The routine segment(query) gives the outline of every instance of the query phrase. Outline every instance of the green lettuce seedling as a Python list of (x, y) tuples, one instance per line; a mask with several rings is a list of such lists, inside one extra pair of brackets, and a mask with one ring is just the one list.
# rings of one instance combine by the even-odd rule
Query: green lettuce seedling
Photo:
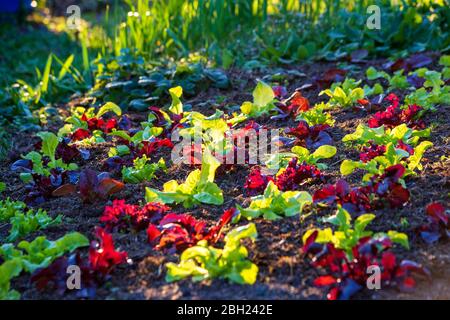
[(63, 216), (59, 215), (54, 219), (48, 216), (46, 211), (40, 209), (36, 212), (30, 209), (26, 213), (22, 212), (16, 212), (14, 216), (10, 220), (11, 227), (7, 241), (12, 242), (29, 234), (35, 231), (47, 228), (51, 226), (57, 225), (62, 223), (62, 217)]
[(223, 204), (223, 192), (214, 181), (216, 169), (220, 166), (220, 162), (207, 149), (203, 152), (202, 159), (202, 165), (201, 170), (198, 169), (190, 173), (184, 183), (179, 184), (175, 179), (165, 183), (163, 187), (163, 191), (159, 191), (155, 189), (146, 187), (146, 191), (145, 198), (147, 202), (159, 202), (167, 204), (176, 203), (182, 203), (185, 208), (189, 208), (200, 203), (219, 205)]
[(332, 224), (337, 227), (337, 231), (333, 231), (332, 228), (319, 229), (317, 228), (311, 229), (305, 232), (302, 238), (304, 244), (313, 232), (318, 232), (315, 242), (324, 244), (327, 243), (332, 243), (336, 248), (344, 250), (351, 258), (353, 256), (352, 249), (358, 244), (359, 240), (365, 237), (382, 237), (387, 235), (394, 243), (397, 243), (409, 249), (408, 235), (395, 231), (389, 231), (387, 233), (378, 233), (374, 234), (374, 232), (366, 229), (367, 225), (371, 223), (376, 217), (374, 214), (366, 214), (360, 215), (352, 224), (352, 219), (349, 213), (339, 205), (335, 215), (323, 219), (323, 222)]
[(16, 290), (10, 290), (10, 280), (17, 276), (23, 271), (32, 273), (39, 269), (48, 267), (54, 260), (68, 252), (73, 252), (76, 248), (85, 247), (89, 245), (89, 240), (83, 235), (77, 232), (72, 232), (54, 241), (47, 240), (44, 236), (37, 237), (32, 242), (22, 241), (15, 247), (10, 243), (5, 244), (0, 247), (0, 258), (4, 261), (0, 266), (0, 300), (7, 299), (19, 299), (20, 295)]
[(278, 188), (271, 180), (262, 195), (253, 197), (249, 207), (245, 209), (238, 205), (237, 207), (240, 211), (241, 215), (249, 219), (263, 216), (264, 219), (275, 220), (285, 217), (289, 217), (301, 214), (304, 206), (312, 203), (312, 197), (308, 192), (302, 191), (289, 191), (281, 192)]
[(257, 232), (255, 225), (252, 223), (247, 225), (238, 227), (230, 231), (225, 237), (225, 244), (222, 250), (209, 246), (206, 240), (199, 241), (196, 246), (187, 249), (181, 254), (179, 263), (166, 263), (167, 270), (166, 281), (169, 282), (177, 281), (191, 276), (193, 281), (199, 281), (217, 278), (226, 279), (239, 284), (254, 284), (258, 273), (258, 267), (248, 259), (248, 250), (241, 244), (241, 240), (246, 239), (256, 240)]
[(136, 184), (144, 181), (148, 181), (154, 178), (155, 172), (161, 169), (163, 170), (167, 170), (166, 163), (162, 157), (157, 163), (147, 163), (151, 160), (144, 155), (140, 158), (136, 158), (133, 163), (133, 167), (124, 167), (122, 170), (122, 176), (124, 182)]
[[(75, 163), (65, 164), (62, 159), (56, 159), (56, 150), (58, 146), (59, 142), (58, 137), (54, 134), (50, 132), (40, 132), (36, 135), (41, 138), (42, 144), (40, 152), (32, 151), (27, 154), (23, 158), (31, 161), (33, 166), (33, 172), (37, 174), (46, 176), (50, 176), (51, 169), (59, 168), (65, 170), (75, 170), (79, 168)], [(25, 183), (29, 182), (32, 178), (31, 173), (21, 173), (20, 177)], [(47, 165), (44, 164), (43, 157), (47, 156), (50, 160)]]
[(311, 165), (315, 165), (318, 169), (323, 170), (327, 168), (326, 164), (318, 163), (319, 160), (331, 158), (335, 155), (337, 151), (336, 147), (327, 145), (323, 145), (318, 148), (312, 153), (307, 149), (300, 146), (296, 146), (292, 148), (290, 153), (279, 153), (271, 155), (265, 163), (269, 169), (276, 169), (281, 167), (285, 167), (288, 163), (293, 157), (297, 157), (299, 163), (305, 162)]
[(389, 143), (397, 144), (400, 141), (413, 146), (417, 145), (421, 137), (429, 137), (431, 131), (429, 128), (424, 130), (415, 130), (408, 128), (406, 124), (402, 124), (392, 129), (387, 129), (383, 126), (376, 128), (371, 128), (363, 124), (359, 124), (354, 133), (348, 134), (343, 137), (342, 141), (354, 145), (359, 145), (363, 146), (372, 143), (379, 145), (385, 145)]
[(316, 105), (312, 108), (306, 111), (299, 113), (296, 119), (298, 121), (306, 121), (309, 126), (312, 126), (322, 124), (326, 124), (330, 126), (334, 126), (335, 120), (330, 113), (325, 112), (329, 107), (326, 103), (322, 103)]
[(245, 101), (241, 106), (241, 112), (249, 117), (255, 118), (267, 114), (275, 107), (274, 103), (275, 95), (271, 86), (261, 81), (259, 81), (253, 92), (253, 102)]
[(349, 107), (353, 106), (357, 101), (364, 98), (364, 90), (358, 86), (361, 81), (356, 81), (353, 79), (347, 79), (339, 86), (335, 84), (329, 89), (324, 90), (319, 93), (319, 96), (324, 94), (330, 97), (329, 103), (334, 106)]

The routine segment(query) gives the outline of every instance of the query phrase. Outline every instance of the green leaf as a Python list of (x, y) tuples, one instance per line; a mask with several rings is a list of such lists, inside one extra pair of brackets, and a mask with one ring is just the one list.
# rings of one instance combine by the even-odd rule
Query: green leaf
[(391, 230), (392, 231), (388, 231), (387, 235), (394, 243), (398, 243), (407, 249), (411, 248), (409, 246), (408, 236), (406, 234)]
[(442, 55), (439, 60), (439, 64), (447, 67), (450, 67), (450, 55)]
[(50, 132), (40, 132), (36, 135), (42, 139), (42, 144), (41, 151), (44, 155), (48, 156), (51, 160), (53, 162), (55, 161), (55, 157), (56, 149), (59, 143), (58, 137), (54, 134)]
[(101, 118), (100, 117), (108, 112), (112, 112), (116, 114), (117, 116), (121, 116), (122, 112), (121, 108), (119, 106), (112, 102), (108, 102), (100, 108), (96, 116), (97, 118)]
[(345, 160), (342, 162), (340, 167), (340, 171), (342, 175), (348, 175), (350, 174), (359, 167), (359, 162), (354, 161), (345, 159), (347, 160)]
[(0, 193), (5, 191), (6, 189), (6, 184), (4, 182), (0, 182)]
[(332, 157), (336, 154), (337, 150), (336, 147), (327, 145), (323, 145), (318, 148), (317, 149), (312, 155), (315, 159), (327, 159)]
[(177, 86), (170, 89), (169, 88), (169, 93), (172, 99), (172, 102), (170, 107), (169, 108), (170, 111), (175, 114), (182, 114), (183, 112), (183, 105), (180, 99), (181, 95), (182, 97), (183, 90), (181, 86)]
[(253, 101), (255, 105), (259, 107), (263, 107), (267, 105), (273, 101), (275, 97), (272, 87), (265, 83), (266, 82), (258, 81), (257, 85), (254, 90), (253, 93)]
[(48, 57), (45, 67), (44, 72), (42, 76), (41, 83), (41, 91), (42, 93), (46, 93), (48, 91), (48, 87), (49, 83), (51, 69), (52, 63), (52, 59), (53, 55), (51, 53)]

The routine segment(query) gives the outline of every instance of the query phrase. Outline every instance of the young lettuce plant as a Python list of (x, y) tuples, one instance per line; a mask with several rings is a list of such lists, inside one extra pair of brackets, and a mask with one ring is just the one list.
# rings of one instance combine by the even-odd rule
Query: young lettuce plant
[(48, 267), (53, 261), (67, 252), (71, 252), (78, 248), (88, 246), (90, 241), (80, 233), (74, 232), (66, 235), (54, 241), (47, 240), (44, 236), (35, 238), (32, 242), (22, 241), (18, 244), (16, 249), (11, 243), (4, 244), (0, 248), (0, 258), (4, 261), (0, 266), (0, 299), (20, 299), (20, 294), (16, 291), (10, 289), (10, 283), (13, 278), (19, 276), (23, 271), (32, 273), (39, 269)]
[(372, 144), (381, 145), (386, 145), (389, 143), (396, 145), (401, 141), (412, 146), (416, 146), (421, 137), (430, 137), (430, 129), (418, 130), (409, 129), (406, 124), (402, 124), (391, 129), (387, 129), (383, 126), (376, 128), (371, 128), (363, 124), (359, 124), (354, 133), (348, 134), (342, 138), (342, 142), (354, 145), (369, 146)]
[[(72, 110), (72, 115), (66, 119), (66, 124), (59, 130), (58, 135), (61, 136), (70, 136), (73, 141), (83, 141), (83, 143), (88, 144), (104, 142), (103, 133), (108, 133), (115, 129), (122, 126), (120, 122), (116, 118), (112, 118), (106, 121), (102, 118), (106, 113), (111, 112), (118, 116), (122, 116), (122, 111), (120, 107), (111, 102), (106, 102), (96, 113), (94, 108), (87, 109), (83, 107), (78, 107)], [(129, 121), (125, 116), (124, 123)]]
[(24, 202), (20, 201), (13, 201), (9, 198), (8, 198), (4, 200), (0, 200), (0, 223), (7, 222), (13, 217), (17, 214), (21, 213), (22, 211), (26, 209), (26, 205)]
[(207, 279), (222, 278), (240, 284), (254, 284), (258, 273), (258, 267), (248, 259), (248, 251), (246, 247), (241, 244), (241, 240), (249, 238), (254, 241), (257, 236), (256, 226), (252, 223), (247, 225), (238, 227), (230, 231), (225, 237), (225, 243), (223, 249), (219, 249), (209, 245), (206, 240), (199, 241), (196, 246), (191, 247), (187, 249), (181, 254), (179, 263), (166, 263), (167, 271), (166, 282), (174, 282), (189, 277), (195, 282)]
[(302, 237), (304, 245), (312, 234), (316, 232), (315, 242), (321, 244), (332, 243), (335, 248), (344, 250), (351, 259), (353, 255), (352, 249), (358, 244), (361, 239), (368, 237), (381, 238), (387, 236), (392, 242), (397, 243), (409, 250), (409, 244), (407, 235), (396, 231), (388, 231), (387, 234), (383, 233), (378, 233), (374, 234), (371, 230), (366, 230), (367, 225), (371, 223), (376, 217), (374, 214), (366, 214), (360, 215), (352, 224), (352, 219), (347, 210), (338, 205), (337, 211), (335, 215), (323, 219), (324, 222), (329, 223), (337, 227), (337, 231), (333, 231), (331, 228), (319, 229), (309, 229)]
[(63, 216), (59, 215), (54, 219), (48, 216), (47, 212), (41, 209), (36, 212), (31, 209), (26, 212), (16, 212), (9, 220), (11, 227), (9, 234), (6, 240), (9, 242), (13, 242), (37, 230), (41, 230), (47, 228), (51, 226), (57, 225), (62, 223), (62, 217)]
[[(68, 164), (64, 163), (62, 158), (56, 159), (56, 153), (59, 142), (58, 137), (54, 134), (50, 132), (41, 132), (36, 135), (42, 139), (40, 152), (33, 151), (24, 156), (24, 159), (28, 160), (32, 162), (32, 173), (31, 172), (24, 172), (20, 174), (21, 179), (25, 182), (30, 182), (33, 178), (32, 174), (33, 173), (49, 177), (51, 174), (51, 170), (56, 169), (72, 171), (78, 169), (77, 165), (73, 163)], [(45, 157), (50, 161), (46, 164), (47, 160)]]
[(371, 176), (378, 175), (382, 175), (386, 168), (399, 164), (403, 165), (406, 169), (405, 176), (411, 175), (415, 174), (416, 169), (420, 171), (422, 170), (421, 160), (425, 151), (433, 145), (430, 141), (422, 141), (419, 145), (414, 148), (414, 152), (411, 154), (403, 149), (397, 148), (396, 149), (392, 143), (387, 143), (385, 154), (378, 156), (367, 162), (349, 160), (347, 159), (342, 162), (340, 169), (341, 175), (348, 175), (352, 173), (357, 169), (361, 169), (369, 172), (363, 176), (363, 181), (369, 181)]
[(256, 118), (269, 113), (273, 109), (275, 108), (274, 102), (275, 98), (275, 95), (271, 86), (261, 81), (259, 81), (253, 92), (253, 102), (245, 101), (241, 106), (241, 113), (249, 117)]
[(166, 204), (177, 203), (182, 203), (185, 208), (189, 208), (200, 203), (219, 205), (223, 204), (223, 194), (221, 189), (214, 183), (215, 173), (220, 164), (220, 162), (212, 155), (210, 151), (206, 149), (203, 153), (201, 170), (197, 169), (189, 174), (185, 182), (179, 185), (176, 180), (172, 180), (164, 184), (163, 191), (159, 191), (152, 188), (146, 188), (145, 198), (147, 202), (160, 202)]
[(440, 66), (441, 65), (445, 67), (442, 70), (442, 77), (445, 81), (446, 80), (450, 79), (450, 55), (442, 55), (439, 61)]
[(450, 104), (450, 86), (445, 85), (445, 83), (442, 79), (442, 74), (436, 71), (432, 71), (425, 68), (421, 68), (415, 71), (415, 75), (421, 78), (425, 79), (423, 87), (418, 89), (406, 96), (405, 101), (408, 104), (412, 105), (414, 104), (419, 105), (426, 110), (435, 111), (437, 110), (436, 106), (441, 105)]
[(340, 106), (345, 108), (353, 106), (357, 101), (364, 98), (364, 88), (357, 87), (361, 81), (357, 81), (357, 82), (353, 79), (347, 79), (339, 86), (334, 84), (331, 89), (327, 89), (320, 92), (319, 95), (320, 96), (324, 94), (330, 97), (329, 103), (334, 106)]
[(293, 157), (297, 158), (299, 163), (305, 163), (316, 166), (320, 170), (324, 170), (328, 167), (322, 163), (318, 163), (319, 160), (331, 158), (335, 155), (337, 150), (335, 146), (323, 145), (318, 148), (312, 153), (307, 149), (303, 147), (299, 146), (295, 146), (291, 149), (291, 153), (279, 153), (271, 155), (269, 159), (265, 162), (266, 166), (270, 169), (277, 169), (281, 167), (286, 167), (288, 163)]
[(330, 108), (329, 104), (322, 103), (316, 105), (312, 108), (306, 111), (299, 113), (296, 119), (298, 121), (306, 121), (309, 126), (322, 125), (329, 125), (330, 127), (334, 126), (335, 120), (330, 113), (324, 111)]
[(261, 216), (265, 219), (272, 220), (276, 220), (285, 217), (289, 217), (297, 215), (301, 213), (305, 205), (311, 204), (313, 200), (310, 194), (304, 191), (286, 191), (284, 192), (280, 191), (273, 181), (270, 181), (267, 186), (263, 194), (258, 196), (253, 197), (249, 207), (245, 209), (238, 205), (237, 207), (241, 215), (249, 219), (256, 218)]
[(136, 184), (144, 181), (148, 181), (154, 178), (155, 172), (161, 169), (162, 170), (167, 171), (166, 163), (162, 157), (157, 163), (147, 163), (151, 160), (144, 155), (140, 158), (136, 158), (133, 163), (135, 165), (132, 167), (124, 167), (122, 170), (122, 177), (124, 182)]

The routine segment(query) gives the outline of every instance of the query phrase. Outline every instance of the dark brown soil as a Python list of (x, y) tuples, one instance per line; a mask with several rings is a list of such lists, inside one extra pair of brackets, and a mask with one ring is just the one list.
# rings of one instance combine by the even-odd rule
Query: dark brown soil
[[(248, 243), (251, 260), (259, 266), (257, 282), (252, 286), (231, 284), (220, 279), (195, 284), (188, 280), (170, 284), (164, 281), (166, 261), (177, 261), (177, 255), (166, 255), (152, 249), (147, 242), (145, 233), (113, 234), (116, 246), (128, 253), (134, 264), (118, 266), (113, 273), (111, 280), (98, 289), (96, 298), (101, 299), (324, 299), (324, 291), (314, 287), (312, 281), (317, 273), (300, 253), (302, 234), (309, 228), (318, 224), (317, 217), (312, 215), (306, 219), (295, 217), (275, 221), (255, 220), (259, 235), (256, 243)], [(371, 226), (376, 231), (395, 229), (407, 233), (410, 239), (411, 251), (399, 251), (399, 257), (414, 260), (426, 266), (432, 272), (432, 281), (419, 280), (416, 291), (406, 294), (387, 287), (377, 291), (364, 291), (355, 297), (362, 299), (450, 299), (450, 250), (447, 242), (441, 242), (431, 246), (426, 244), (419, 238), (414, 230), (425, 221), (424, 206), (433, 201), (440, 201), (449, 206), (450, 178), (450, 106), (441, 106), (438, 112), (427, 114), (424, 119), (427, 125), (432, 125), (432, 135), (430, 139), (435, 145), (425, 155), (423, 172), (407, 180), (407, 185), (411, 193), (411, 199), (405, 207), (399, 210), (382, 210), (375, 212), (377, 218)], [(91, 238), (94, 225), (98, 225), (104, 206), (111, 203), (111, 199), (125, 199), (130, 203), (143, 203), (145, 186), (161, 188), (163, 183), (171, 179), (183, 181), (192, 168), (185, 166), (172, 166), (166, 174), (161, 174), (149, 182), (136, 185), (127, 185), (126, 189), (115, 195), (106, 203), (86, 205), (75, 195), (62, 198), (53, 198), (41, 206), (53, 216), (64, 214), (65, 224), (34, 233), (27, 240), (45, 234), (50, 239), (55, 239), (70, 231), (80, 231)], [(258, 72), (247, 72), (232, 69), (229, 73), (234, 87), (229, 90), (208, 89), (186, 103), (192, 104), (194, 109), (211, 115), (215, 108), (223, 108), (229, 105), (240, 105), (243, 101), (251, 99), (251, 91), (255, 84), (255, 80), (273, 72), (269, 70)], [(212, 222), (217, 220), (225, 209), (249, 200), (243, 194), (243, 187), (249, 168), (245, 166), (236, 166), (231, 170), (217, 176), (216, 181), (224, 192), (225, 202), (222, 206), (201, 206), (188, 211), (177, 205), (174, 211), (189, 213)], [(334, 183), (340, 176), (338, 167), (344, 158), (357, 159), (358, 153), (345, 147), (341, 141), (344, 135), (353, 132), (358, 124), (366, 121), (370, 115), (366, 112), (340, 109), (332, 112), (337, 124), (330, 131), (339, 153), (326, 163), (330, 166), (326, 172), (327, 183)], [(24, 187), (17, 175), (9, 170), (10, 165), (19, 155), (30, 151), (35, 140), (30, 134), (22, 133), (15, 136), (9, 160), (2, 162), (0, 168), (0, 181), (7, 182), (7, 191), (1, 195), (22, 201), (24, 195)], [(323, 62), (294, 67), (306, 75), (301, 77), (289, 76), (286, 84), (290, 93), (337, 64)], [(76, 299), (76, 292), (60, 296), (52, 292), (39, 292), (29, 283), (29, 275), (23, 275), (13, 281), (13, 287), (22, 293), (22, 299)], [(100, 170), (111, 143), (97, 145), (91, 149), (91, 159), (79, 166)], [(269, 119), (257, 120), (261, 123), (277, 129), (295, 125), (292, 121), (273, 121)], [(382, 61), (370, 61), (366, 66), (359, 65), (351, 76), (357, 79), (369, 65), (380, 66)], [(319, 89), (302, 92), (313, 103), (323, 101), (323, 97), (318, 97)], [(323, 184), (310, 185), (305, 189), (312, 193)], [(401, 223), (401, 218), (407, 218), (409, 224), (406, 228)], [(348, 179), (356, 183), (360, 178), (355, 174)], [(7, 228), (1, 227), (0, 237), (5, 237)], [(61, 122), (52, 123), (51, 129), (57, 129)], [(219, 96), (224, 96), (223, 102), (216, 103)], [(62, 108), (61, 115), (67, 115), (67, 109)], [(132, 115), (132, 119), (139, 119), (141, 115)]]

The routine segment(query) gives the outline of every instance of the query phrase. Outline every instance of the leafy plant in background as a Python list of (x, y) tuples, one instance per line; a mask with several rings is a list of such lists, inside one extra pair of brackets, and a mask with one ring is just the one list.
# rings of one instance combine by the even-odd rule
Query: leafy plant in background
[(120, 105), (124, 110), (141, 111), (147, 110), (149, 105), (153, 104), (161, 99), (166, 98), (166, 94), (170, 88), (180, 86), (189, 97), (200, 91), (205, 90), (209, 87), (224, 89), (229, 87), (230, 83), (226, 74), (220, 70), (207, 67), (201, 59), (194, 57), (175, 62), (169, 60), (158, 63), (149, 63), (141, 56), (133, 54), (133, 50), (123, 49), (118, 56), (105, 56), (94, 61), (96, 83), (89, 94), (103, 101), (111, 101)]
[(308, 192), (302, 191), (286, 191), (284, 192), (280, 191), (273, 181), (270, 181), (267, 186), (262, 195), (253, 197), (249, 206), (245, 209), (238, 205), (237, 207), (241, 215), (249, 219), (256, 218), (261, 216), (265, 219), (272, 220), (280, 219), (283, 217), (291, 217), (302, 213), (304, 206), (312, 203), (312, 197)]
[(257, 236), (256, 226), (252, 223), (247, 225), (236, 228), (227, 233), (224, 240), (225, 242), (223, 249), (219, 249), (208, 245), (207, 241), (203, 240), (197, 243), (197, 245), (187, 249), (181, 254), (179, 263), (166, 263), (167, 270), (166, 281), (171, 282), (191, 277), (193, 281), (201, 281), (206, 279), (221, 278), (226, 279), (239, 284), (254, 284), (258, 273), (258, 267), (247, 259), (248, 255), (248, 250), (241, 244), (241, 240), (248, 239), (255, 240)]
[(77, 107), (71, 110), (71, 116), (67, 117), (65, 121), (67, 124), (60, 129), (58, 133), (59, 136), (68, 136), (74, 142), (84, 140), (89, 138), (95, 142), (104, 142), (103, 135), (105, 133), (109, 133), (122, 127), (128, 127), (128, 118), (125, 117), (119, 120), (113, 117), (107, 120), (105, 120), (103, 116), (108, 113), (111, 112), (120, 117), (122, 114), (121, 108), (112, 102), (107, 102), (96, 112), (94, 107), (87, 109), (83, 107)]

